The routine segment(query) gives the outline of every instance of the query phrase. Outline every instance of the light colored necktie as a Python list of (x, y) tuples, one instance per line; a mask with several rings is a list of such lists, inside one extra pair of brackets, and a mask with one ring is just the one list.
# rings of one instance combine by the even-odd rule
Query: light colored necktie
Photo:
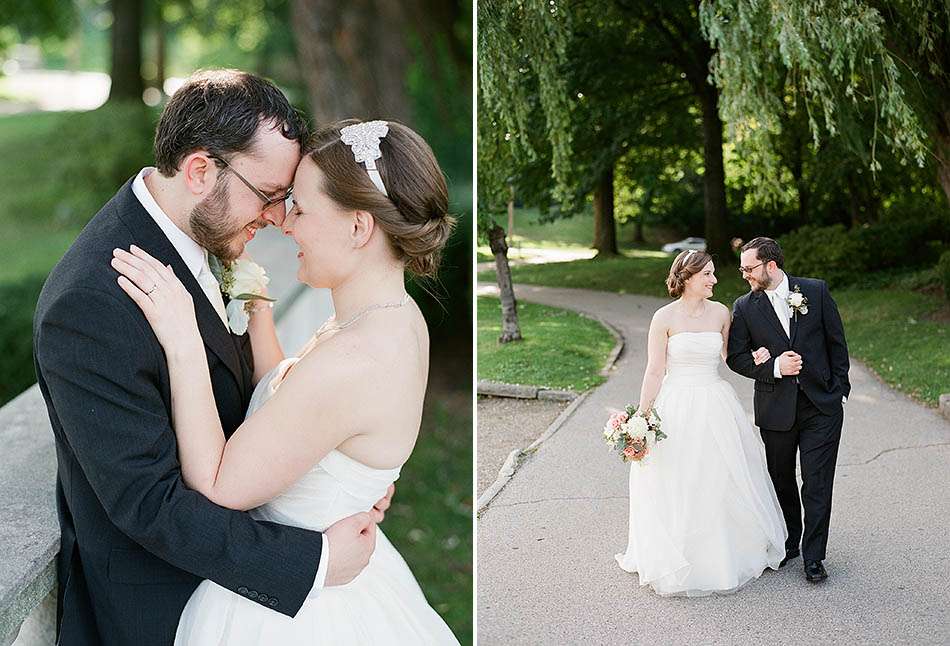
[(770, 294), (770, 300), (778, 318), (787, 336), (790, 338), (790, 324), (787, 309), (785, 304), (775, 291)]
[(198, 282), (210, 302), (218, 314), (226, 328), (230, 331), (227, 318), (226, 310), (219, 284), (206, 262), (202, 268), (197, 277)]

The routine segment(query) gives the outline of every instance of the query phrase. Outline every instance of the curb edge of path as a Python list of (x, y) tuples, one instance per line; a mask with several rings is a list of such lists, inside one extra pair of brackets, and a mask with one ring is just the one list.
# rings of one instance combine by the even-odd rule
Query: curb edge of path
[(496, 479), (479, 497), (476, 504), (476, 516), (480, 515), (510, 481), (518, 470), (533, 453), (537, 451), (541, 444), (555, 434), (572, 415), (579, 406), (587, 397), (591, 391), (587, 391), (577, 395), (565, 409), (532, 444), (523, 449), (515, 449), (508, 456), (500, 470)]
[[(561, 401), (573, 401), (582, 394), (572, 390), (552, 389), (540, 386), (513, 384), (488, 380), (478, 380), (476, 387), (476, 395), (488, 396)], [(620, 330), (602, 318), (584, 311), (568, 308), (561, 308), (575, 313), (599, 324), (603, 327), (614, 337), (615, 343), (598, 375), (604, 377), (608, 377), (625, 348), (625, 338)]]

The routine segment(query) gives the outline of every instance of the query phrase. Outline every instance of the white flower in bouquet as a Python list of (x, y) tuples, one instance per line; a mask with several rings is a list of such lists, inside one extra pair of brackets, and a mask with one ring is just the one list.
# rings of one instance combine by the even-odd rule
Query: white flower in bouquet
[(647, 420), (643, 417), (639, 415), (633, 415), (623, 426), (623, 430), (632, 437), (645, 437), (649, 429), (649, 425)]

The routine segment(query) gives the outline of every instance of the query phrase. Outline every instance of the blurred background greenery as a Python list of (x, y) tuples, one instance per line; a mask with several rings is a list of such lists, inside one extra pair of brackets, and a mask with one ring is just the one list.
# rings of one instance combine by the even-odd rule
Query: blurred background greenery
[(418, 577), (429, 600), (464, 643), (471, 643), (472, 621), (471, 205), (472, 201), (471, 63), (471, 0), (343, 3), (309, 0), (36, 0), (26, 9), (21, 1), (0, 0), (0, 224), (5, 232), (0, 238), (0, 405), (34, 383), (30, 337), (33, 306), (46, 275), (85, 224), (130, 176), (150, 163), (154, 126), (165, 100), (192, 71), (204, 67), (235, 67), (271, 78), (315, 124), (345, 117), (383, 117), (406, 122), (430, 142), (449, 181), (452, 207), (459, 220), (438, 282), (410, 287), (426, 314), (432, 338), (432, 372), (423, 431), (414, 455), (405, 468), (385, 528)]

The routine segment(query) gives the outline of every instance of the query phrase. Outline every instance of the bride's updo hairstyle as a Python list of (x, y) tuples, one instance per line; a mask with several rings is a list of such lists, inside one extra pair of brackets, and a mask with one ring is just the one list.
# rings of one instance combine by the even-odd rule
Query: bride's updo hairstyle
[(413, 130), (395, 121), (387, 121), (389, 132), (379, 142), (381, 157), (375, 161), (388, 197), (376, 187), (363, 164), (356, 162), (351, 147), (341, 140), (341, 129), (361, 122), (356, 119), (348, 119), (320, 128), (312, 137), (305, 151), (325, 175), (324, 192), (342, 209), (366, 211), (373, 215), (376, 223), (384, 232), (397, 258), (405, 263), (407, 271), (418, 277), (435, 277), (443, 250), (455, 224), (455, 218), (448, 214), (448, 192), (444, 176), (429, 145)]
[(677, 255), (672, 264), (666, 283), (670, 297), (679, 298), (684, 291), (686, 282), (694, 275), (700, 272), (713, 258), (705, 251), (684, 251)]

